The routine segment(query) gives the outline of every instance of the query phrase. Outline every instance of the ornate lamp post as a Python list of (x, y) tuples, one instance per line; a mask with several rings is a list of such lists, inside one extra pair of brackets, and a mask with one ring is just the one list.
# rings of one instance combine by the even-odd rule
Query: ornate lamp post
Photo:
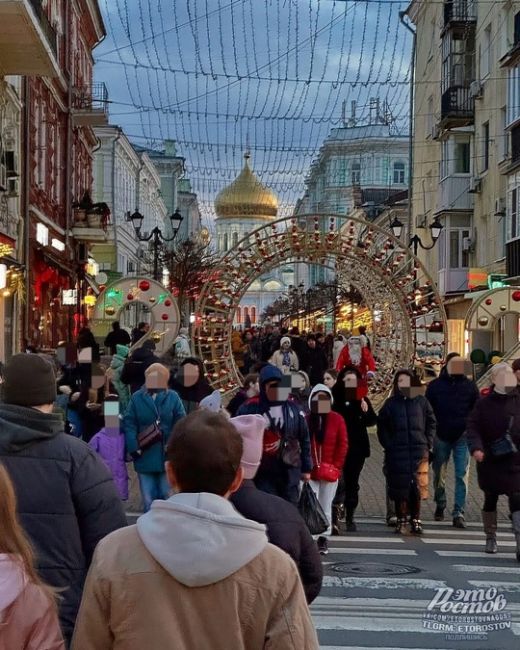
[(144, 217), (137, 209), (134, 213), (127, 216), (127, 220), (131, 221), (137, 237), (139, 241), (148, 241), (152, 240), (153, 254), (153, 279), (159, 280), (158, 274), (159, 250), (163, 243), (169, 242), (173, 241), (176, 237), (183, 219), (182, 215), (177, 210), (169, 217), (173, 233), (172, 237), (166, 237), (158, 226), (154, 227), (152, 231), (147, 235), (141, 234), (141, 230)]
[[(431, 232), (432, 244), (430, 245), (424, 245), (420, 237), (416, 234), (411, 238), (408, 246), (413, 248), (414, 255), (417, 256), (419, 246), (424, 250), (429, 250), (433, 249), (437, 242), (443, 228), (443, 224), (440, 222), (438, 217), (436, 217), (429, 227)], [(394, 236), (399, 239), (402, 233), (403, 225), (396, 216), (390, 224), (390, 228)]]

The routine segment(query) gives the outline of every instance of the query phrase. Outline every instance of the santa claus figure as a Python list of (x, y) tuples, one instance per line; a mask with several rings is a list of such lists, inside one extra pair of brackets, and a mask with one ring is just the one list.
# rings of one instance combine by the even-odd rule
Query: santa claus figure
[(361, 377), (361, 381), (358, 387), (359, 393), (359, 399), (367, 396), (368, 392), (368, 379), (374, 376), (376, 368), (375, 361), (370, 350), (366, 345), (366, 340), (364, 336), (351, 336), (348, 340), (346, 345), (341, 352), (336, 365), (338, 372), (347, 366), (356, 368), (360, 373)]

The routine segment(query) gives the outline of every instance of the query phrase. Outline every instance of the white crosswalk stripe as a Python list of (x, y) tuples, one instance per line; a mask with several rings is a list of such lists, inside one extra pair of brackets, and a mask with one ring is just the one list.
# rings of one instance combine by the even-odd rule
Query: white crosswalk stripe
[[(435, 629), (425, 617), (428, 606), (438, 590), (451, 588), (482, 590), (497, 589), (507, 601), (506, 610), (513, 620), (504, 623), (501, 631), (491, 631), (489, 638), (489, 649), (520, 647), (520, 567), (515, 559), (515, 543), (508, 524), (504, 525), (498, 534), (499, 553), (491, 556), (484, 553), (485, 537), (481, 529), (457, 530), (435, 521), (425, 525), (425, 534), (421, 537), (383, 535), (387, 531), (382, 527), (373, 536), (352, 534), (330, 539), (329, 555), (324, 560), (325, 575), (321, 593), (311, 606), (311, 612), (320, 640), (320, 650), (343, 650), (347, 648), (359, 650), (396, 650), (401, 647), (410, 650), (453, 650), (460, 646), (461, 641), (451, 640), (447, 630)], [(393, 568), (411, 571), (405, 575), (391, 574)], [(374, 568), (374, 575), (362, 573), (365, 566)], [(380, 565), (381, 573), (376, 573)]]

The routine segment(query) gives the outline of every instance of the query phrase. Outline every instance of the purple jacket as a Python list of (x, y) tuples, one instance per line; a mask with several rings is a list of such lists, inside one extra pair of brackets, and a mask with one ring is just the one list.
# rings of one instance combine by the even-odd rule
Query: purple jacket
[(122, 500), (128, 500), (128, 475), (125, 460), (125, 437), (123, 433), (118, 430), (103, 428), (88, 442), (89, 446), (98, 453), (111, 472), (118, 492)]

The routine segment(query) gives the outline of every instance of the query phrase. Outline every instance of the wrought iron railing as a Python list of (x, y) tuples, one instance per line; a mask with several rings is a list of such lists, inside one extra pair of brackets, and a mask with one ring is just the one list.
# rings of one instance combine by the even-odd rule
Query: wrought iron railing
[(444, 22), (446, 26), (450, 22), (476, 22), (476, 2), (473, 0), (452, 0), (444, 3)]
[(42, 0), (29, 0), (30, 3), (39, 21), (42, 30), (55, 56), (58, 56), (58, 44), (57, 33), (51, 24), (48, 18), (42, 3)]
[(452, 86), (443, 93), (441, 101), (441, 114), (442, 118), (449, 117), (463, 117), (468, 118), (474, 116), (474, 97), (471, 95), (469, 86)]
[(106, 86), (103, 82), (74, 88), (72, 104), (73, 109), (81, 111), (91, 111), (102, 112), (108, 115), (108, 91)]

